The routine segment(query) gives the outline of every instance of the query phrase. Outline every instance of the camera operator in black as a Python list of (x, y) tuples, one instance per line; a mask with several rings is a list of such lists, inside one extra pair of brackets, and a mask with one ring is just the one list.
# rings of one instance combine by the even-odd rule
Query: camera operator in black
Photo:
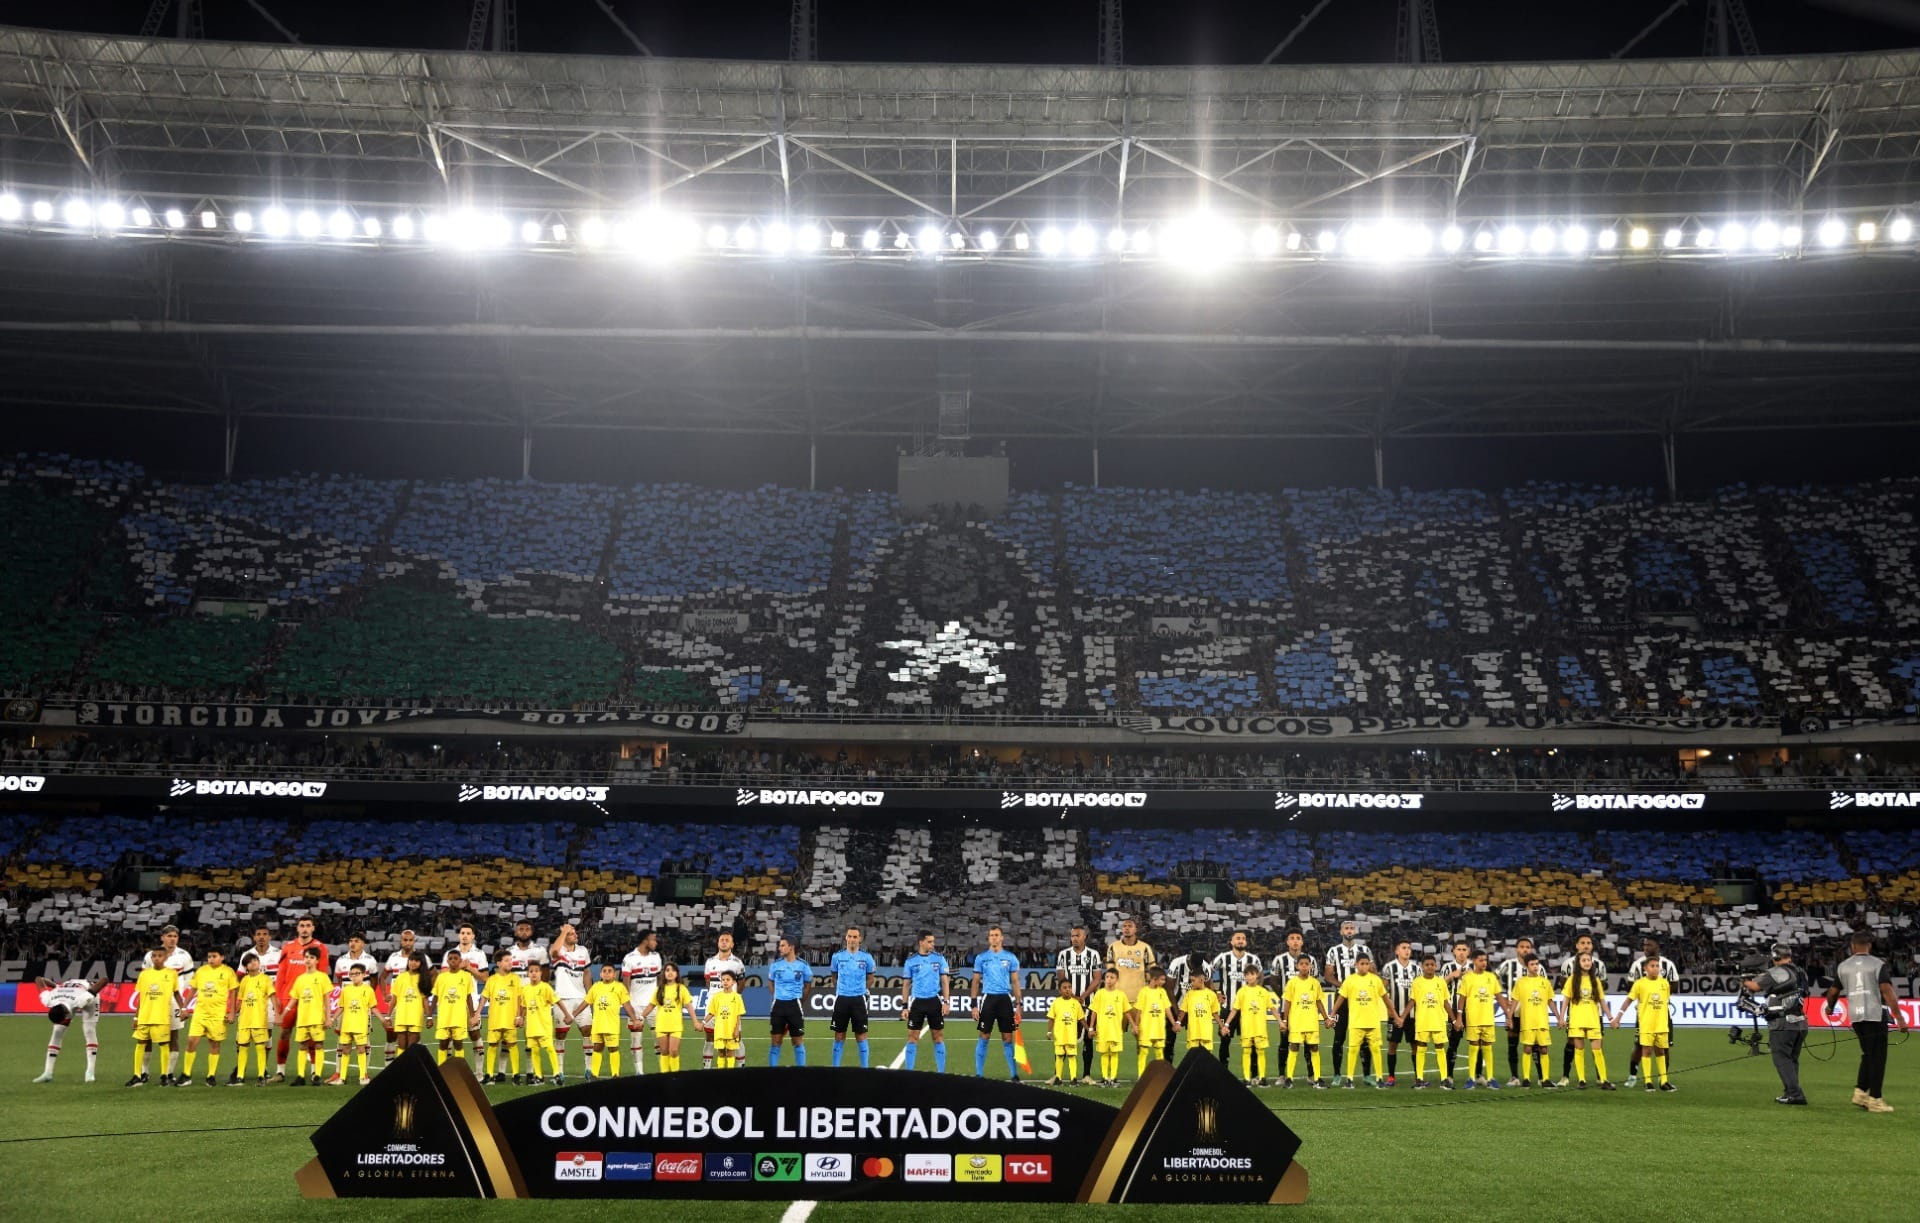
[(1799, 1079), (1799, 1057), (1808, 1033), (1805, 1002), (1809, 989), (1809, 979), (1804, 971), (1792, 963), (1791, 948), (1776, 944), (1771, 949), (1772, 967), (1743, 982), (1744, 988), (1762, 998), (1765, 1002), (1770, 1054), (1784, 1091), (1775, 1102), (1786, 1105), (1806, 1105), (1807, 1101), (1801, 1089)]

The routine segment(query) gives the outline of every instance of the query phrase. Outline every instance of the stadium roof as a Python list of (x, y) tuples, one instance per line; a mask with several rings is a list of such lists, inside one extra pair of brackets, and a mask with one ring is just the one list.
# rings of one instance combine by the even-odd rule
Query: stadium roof
[[(0, 402), (29, 406), (137, 406), (206, 413), (909, 437), (927, 424), (940, 386), (971, 386), (974, 433), (987, 437), (1400, 436), (1491, 433), (1649, 432), (1911, 422), (1902, 384), (1920, 374), (1920, 305), (1909, 246), (1728, 261), (1657, 258), (1613, 264), (1433, 260), (1397, 267), (1307, 261), (1199, 272), (1165, 262), (712, 258), (659, 270), (611, 255), (277, 248), (255, 242), (10, 233), (0, 236)], [(836, 223), (1000, 228), (1163, 219), (1195, 210), (1314, 226), (1382, 215), (1509, 225), (1580, 218), (1674, 227), (1761, 216), (1810, 224), (1831, 213), (1889, 218), (1906, 208), (1920, 144), (1920, 52), (1688, 61), (1354, 67), (1109, 68), (812, 64), (354, 50), (0, 31), (0, 186), (19, 192), (108, 192), (223, 211), (269, 199), (355, 209), (480, 206), (545, 216), (658, 202), (698, 218), (829, 217)]]

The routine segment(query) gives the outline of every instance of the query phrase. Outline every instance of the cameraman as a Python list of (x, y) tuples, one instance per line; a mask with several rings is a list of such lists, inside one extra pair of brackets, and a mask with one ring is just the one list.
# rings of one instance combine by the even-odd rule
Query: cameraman
[(1771, 949), (1772, 967), (1743, 982), (1744, 988), (1761, 997), (1765, 1005), (1771, 1057), (1783, 1086), (1783, 1093), (1775, 1099), (1780, 1104), (1805, 1106), (1807, 1102), (1799, 1083), (1799, 1059), (1808, 1031), (1805, 1000), (1809, 990), (1809, 979), (1804, 971), (1792, 963), (1792, 952), (1788, 946), (1776, 944)]

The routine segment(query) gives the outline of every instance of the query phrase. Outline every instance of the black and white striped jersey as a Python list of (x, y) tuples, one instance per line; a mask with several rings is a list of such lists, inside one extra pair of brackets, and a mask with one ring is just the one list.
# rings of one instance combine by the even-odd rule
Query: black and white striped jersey
[[(1560, 979), (1563, 983), (1571, 974), (1578, 959), (1577, 953), (1568, 955), (1563, 959), (1560, 969)], [(1604, 982), (1607, 972), (1604, 963), (1596, 953), (1593, 957), (1593, 971), (1596, 977)]]
[(1239, 990), (1245, 986), (1245, 973), (1250, 968), (1262, 968), (1261, 958), (1254, 952), (1236, 952), (1230, 949), (1216, 956), (1207, 967), (1208, 974), (1217, 985), (1222, 997), (1222, 1015), (1231, 1014)]
[(1100, 952), (1091, 946), (1076, 949), (1070, 946), (1061, 950), (1056, 957), (1056, 971), (1067, 979), (1077, 997), (1084, 998), (1097, 986), (1104, 962)]
[(1318, 958), (1305, 951), (1296, 954), (1283, 951), (1274, 957), (1269, 967), (1269, 976), (1285, 980), (1293, 978), (1297, 972), (1297, 960), (1302, 957), (1308, 959), (1312, 967), (1312, 975), (1318, 978), (1321, 974), (1321, 964)]
[(1330, 969), (1333, 983), (1337, 985), (1345, 980), (1353, 972), (1356, 961), (1363, 956), (1374, 960), (1371, 950), (1366, 943), (1357, 940), (1351, 944), (1335, 943), (1326, 954), (1326, 963)]
[(1396, 959), (1387, 962), (1381, 969), (1381, 975), (1388, 989), (1395, 1010), (1404, 1012), (1409, 1004), (1409, 991), (1412, 981), (1421, 974), (1422, 968), (1419, 962), (1411, 959), (1403, 963)]
[(1187, 989), (1192, 957), (1184, 952), (1167, 963), (1165, 969), (1168, 975), (1167, 990), (1170, 1000), (1176, 1004), (1180, 1001)]
[(1447, 981), (1449, 1001), (1458, 1004), (1459, 980), (1468, 972), (1472, 971), (1471, 959), (1463, 962), (1449, 958), (1441, 963), (1438, 974)]
[[(1631, 982), (1638, 979), (1642, 976), (1647, 957), (1643, 955), (1634, 957), (1627, 971), (1628, 987), (1631, 988)], [(1659, 959), (1663, 976), (1670, 981), (1679, 977), (1679, 969), (1673, 961), (1663, 955)]]
[(1496, 974), (1500, 980), (1502, 991), (1508, 995), (1512, 994), (1517, 981), (1524, 976), (1526, 971), (1524, 962), (1515, 956), (1504, 961), (1496, 968)]

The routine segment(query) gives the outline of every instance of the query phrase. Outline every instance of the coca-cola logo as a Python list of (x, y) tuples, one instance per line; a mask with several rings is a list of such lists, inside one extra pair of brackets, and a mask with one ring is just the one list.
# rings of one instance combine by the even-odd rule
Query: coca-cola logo
[(695, 1181), (700, 1179), (702, 1174), (702, 1156), (697, 1153), (661, 1153), (656, 1158), (654, 1168), (654, 1179), (660, 1181)]

